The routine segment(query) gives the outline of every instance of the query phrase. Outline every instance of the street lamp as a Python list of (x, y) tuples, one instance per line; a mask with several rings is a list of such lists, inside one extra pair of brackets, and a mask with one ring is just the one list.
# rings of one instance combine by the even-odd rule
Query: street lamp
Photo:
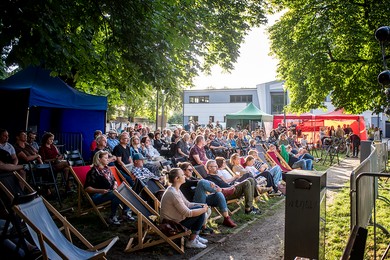
[[(384, 93), (386, 96), (386, 100), (387, 104), (384, 107), (384, 112), (388, 117), (390, 114), (390, 71), (388, 70), (387, 63), (388, 55), (387, 57), (385, 51), (385, 47), (390, 41), (390, 27), (388, 26), (383, 26), (379, 28), (378, 28), (375, 33), (375, 38), (379, 41), (381, 49), (382, 55), (383, 66), (385, 70), (381, 72), (378, 76), (377, 81), (378, 79), (378, 83), (382, 85), (384, 89)], [(379, 112), (378, 114), (378, 128), (379, 126)]]

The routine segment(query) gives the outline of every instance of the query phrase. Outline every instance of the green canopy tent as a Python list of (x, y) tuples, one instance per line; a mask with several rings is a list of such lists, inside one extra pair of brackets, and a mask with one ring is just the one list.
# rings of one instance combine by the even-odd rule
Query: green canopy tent
[(236, 127), (237, 123), (244, 127), (249, 124), (250, 128), (252, 130), (256, 128), (259, 123), (263, 124), (265, 122), (273, 122), (273, 115), (268, 114), (264, 112), (258, 108), (252, 103), (249, 103), (245, 108), (237, 112), (229, 114), (226, 115), (226, 119), (227, 127)]

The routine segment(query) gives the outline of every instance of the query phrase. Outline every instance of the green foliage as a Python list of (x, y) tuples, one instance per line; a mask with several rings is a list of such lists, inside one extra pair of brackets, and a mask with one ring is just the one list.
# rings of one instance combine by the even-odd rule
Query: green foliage
[(360, 1), (326, 0), (322, 1), (310, 0), (272, 0), (273, 7), (278, 10), (285, 9), (286, 11), (278, 22), (269, 28), (271, 43), (271, 52), (279, 59), (278, 72), (279, 77), (286, 81), (285, 86), (291, 94), (291, 104), (288, 110), (296, 112), (305, 112), (324, 105), (325, 97), (330, 94), (334, 105), (339, 108), (344, 107), (347, 112), (359, 113), (367, 109), (378, 110), (385, 101), (382, 88), (377, 82), (377, 76), (384, 69), (382, 66), (380, 46), (374, 36), (375, 30), (381, 26), (387, 24), (390, 5), (389, 1)]
[(183, 123), (183, 113), (180, 111), (174, 111), (172, 115), (169, 117), (168, 122), (170, 124), (178, 124), (182, 125)]
[(69, 84), (88, 93), (108, 96), (110, 109), (116, 109), (120, 106), (131, 106), (126, 113), (134, 114), (145, 113), (144, 108), (153, 106), (154, 100), (145, 106), (145, 102), (155, 98), (155, 90), (165, 90), (167, 94), (167, 107), (175, 108), (183, 86), (192, 86), (192, 80), (202, 70), (209, 71), (212, 65), (218, 64), (227, 70), (231, 70), (239, 55), (239, 47), (250, 28), (266, 23), (263, 1), (253, 0), (238, 1), (232, 0), (207, 0), (195, 1), (191, 0), (181, 1), (166, 0), (146, 1), (142, 0), (90, 1), (83, 0), (69, 1), (52, 0), (48, 1), (5, 1), (0, 2), (0, 45), (2, 52), (0, 67), (0, 75), (13, 66), (24, 68), (31, 65), (36, 65), (52, 70)]

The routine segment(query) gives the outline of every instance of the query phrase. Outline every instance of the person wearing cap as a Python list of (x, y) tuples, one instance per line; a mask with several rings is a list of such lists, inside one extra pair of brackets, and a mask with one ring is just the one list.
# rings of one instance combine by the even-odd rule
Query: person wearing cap
[(164, 177), (162, 176), (160, 177), (156, 175), (148, 169), (149, 168), (144, 167), (144, 161), (146, 158), (140, 153), (135, 153), (133, 156), (133, 161), (134, 167), (132, 168), (132, 172), (137, 179), (140, 180), (146, 185), (147, 183), (150, 179), (154, 179), (159, 180), (162, 184), (164, 181)]
[(115, 146), (119, 144), (120, 143), (118, 138), (117, 137), (117, 131), (113, 129), (108, 132), (107, 141), (107, 145), (111, 152), (112, 151), (113, 151)]

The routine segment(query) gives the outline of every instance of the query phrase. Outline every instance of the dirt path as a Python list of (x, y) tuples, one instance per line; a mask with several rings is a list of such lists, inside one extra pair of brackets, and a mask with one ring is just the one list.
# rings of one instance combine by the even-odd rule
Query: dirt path
[[(190, 259), (265, 259), (270, 260), (275, 259), (283, 259), (284, 241), (285, 207), (285, 200), (282, 200), (269, 211), (265, 213), (263, 217), (248, 225), (235, 233), (227, 237), (220, 242), (210, 244), (208, 248)], [(356, 159), (345, 159), (337, 166), (330, 167), (327, 172), (327, 205), (333, 202), (333, 199), (339, 188), (343, 187), (349, 180), (349, 176), (351, 172), (360, 162)]]

